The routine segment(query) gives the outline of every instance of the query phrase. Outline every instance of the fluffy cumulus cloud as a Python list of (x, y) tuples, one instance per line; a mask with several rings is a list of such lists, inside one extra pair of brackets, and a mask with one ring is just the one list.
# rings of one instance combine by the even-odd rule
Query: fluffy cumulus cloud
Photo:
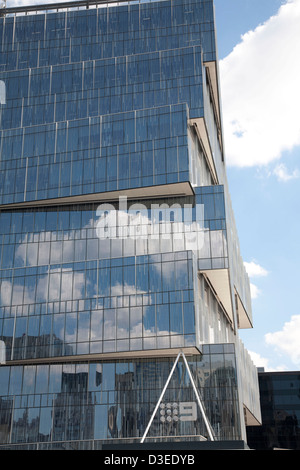
[(263, 368), (265, 372), (276, 371), (280, 371), (287, 370), (287, 367), (284, 365), (279, 365), (275, 368), (270, 365), (270, 359), (262, 356), (259, 353), (251, 351), (248, 351), (252, 360), (256, 367)]
[(258, 353), (252, 351), (248, 351), (251, 358), (256, 367), (263, 367), (265, 370), (269, 369), (269, 361), (268, 359), (263, 357)]
[(261, 291), (255, 284), (251, 283), (250, 284), (250, 288), (251, 298), (252, 300), (258, 298), (261, 293)]
[(257, 277), (266, 276), (268, 273), (269, 272), (257, 263), (254, 261), (250, 261), (252, 262), (244, 262), (244, 265), (246, 270), (249, 277)]
[(266, 333), (265, 338), (266, 344), (273, 346), (278, 351), (288, 356), (293, 363), (298, 367), (300, 367), (300, 340), (299, 342), (300, 334), (300, 315), (293, 315), (290, 320), (284, 324), (282, 330), (272, 333)]
[[(268, 271), (264, 268), (254, 261), (250, 261), (252, 262), (244, 262), (244, 265), (247, 273), (250, 279), (254, 277), (263, 277), (268, 275)], [(251, 282), (250, 283), (251, 299), (256, 299), (261, 293), (261, 291), (256, 285)]]
[[(284, 151), (291, 150), (296, 146), (300, 145), (300, 130), (299, 121), (300, 89), (299, 85), (300, 67), (300, 0), (290, 0), (281, 6), (277, 14), (271, 17), (268, 21), (242, 36), (241, 41), (225, 59), (220, 62), (221, 88), (226, 152), (228, 164), (240, 167), (247, 167), (259, 165), (266, 165), (279, 159)], [(284, 167), (277, 167), (278, 177), (284, 179), (288, 176)], [(292, 177), (298, 176), (296, 172)]]

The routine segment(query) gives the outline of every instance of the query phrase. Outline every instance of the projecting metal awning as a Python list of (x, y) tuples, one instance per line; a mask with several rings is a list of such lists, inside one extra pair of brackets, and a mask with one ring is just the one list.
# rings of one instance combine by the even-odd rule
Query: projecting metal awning
[(199, 273), (203, 274), (208, 281), (216, 296), (219, 302), (223, 307), (231, 323), (233, 324), (233, 311), (231, 293), (229, 274), (229, 269), (213, 269), (209, 270), (204, 270)]
[[(210, 270), (201, 270), (200, 273), (204, 275), (208, 281), (214, 292), (218, 300), (222, 305), (228, 317), (232, 324), (234, 319), (233, 312), (233, 306), (232, 304), (233, 300), (231, 294), (231, 288), (229, 274), (229, 269), (212, 269)], [(243, 329), (252, 328), (253, 326), (251, 320), (243, 303), (235, 287), (234, 290), (236, 308), (238, 324), (238, 328)]]

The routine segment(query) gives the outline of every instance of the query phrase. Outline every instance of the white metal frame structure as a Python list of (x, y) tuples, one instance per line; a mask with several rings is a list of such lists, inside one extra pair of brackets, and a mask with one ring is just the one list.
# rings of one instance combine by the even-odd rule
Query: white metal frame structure
[(192, 384), (197, 400), (201, 413), (209, 435), (210, 441), (215, 441), (213, 429), (205, 413), (204, 407), (202, 403), (201, 398), (196, 387), (192, 374), (184, 353), (181, 350), (178, 354), (164, 387), (154, 410), (148, 424), (140, 443), (143, 443), (147, 435), (155, 415), (157, 411), (165, 393), (180, 357), (182, 357), (184, 362)]

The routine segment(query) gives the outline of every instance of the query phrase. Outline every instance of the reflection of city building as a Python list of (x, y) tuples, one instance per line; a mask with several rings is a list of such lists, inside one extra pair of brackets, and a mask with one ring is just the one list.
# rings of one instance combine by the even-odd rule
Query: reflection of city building
[(53, 401), (53, 432), (54, 430), (53, 440), (61, 440), (68, 441), (89, 439), (93, 436), (94, 422), (94, 411), (91, 394), (88, 391), (88, 373), (79, 371), (76, 373), (68, 372), (62, 373), (61, 382), (61, 393), (56, 394), (56, 397)]
[(136, 390), (134, 384), (134, 372), (126, 372), (124, 373), (116, 374), (115, 380), (116, 394), (116, 402), (118, 405), (114, 408), (120, 411), (119, 425), (113, 421), (113, 427), (115, 435), (111, 437), (134, 437), (138, 435), (138, 426), (139, 414), (134, 405), (138, 403)]
[(0, 401), (1, 412), (0, 419), (0, 436), (1, 442), (6, 442), (10, 432), (11, 426), (11, 417), (13, 406), (13, 397), (3, 398), (1, 396)]
[(248, 441), (251, 448), (259, 450), (287, 449), (300, 450), (300, 372), (270, 372), (258, 371), (262, 421), (262, 425), (258, 427), (248, 426), (247, 431)]
[[(146, 432), (146, 442), (169, 440), (246, 440), (246, 423), (260, 423), (257, 372), (238, 337), (238, 328), (252, 328), (250, 286), (241, 260), (226, 178), (215, 34), (213, 0), (171, 0), (98, 4), (96, 0), (56, 5), (40, 5), (2, 9), (0, 21), (1, 36), (0, 81), (6, 93), (0, 107), (0, 330), (1, 352), (0, 379), (0, 446), (9, 447), (16, 445), (37, 448), (98, 448), (104, 443), (140, 441)], [(155, 417), (153, 413), (168, 379), (168, 384)], [(170, 376), (178, 352), (184, 353)]]

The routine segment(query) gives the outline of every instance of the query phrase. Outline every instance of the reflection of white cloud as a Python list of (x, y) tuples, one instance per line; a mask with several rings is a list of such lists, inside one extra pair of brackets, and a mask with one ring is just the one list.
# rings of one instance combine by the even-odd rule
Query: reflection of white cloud
[(50, 301), (63, 300), (78, 299), (82, 299), (84, 294), (85, 278), (84, 273), (80, 272), (73, 271), (70, 269), (62, 269), (61, 272), (57, 272), (50, 270), (49, 292), (48, 299)]
[[(146, 295), (146, 292), (138, 289), (133, 285), (124, 285), (117, 284), (111, 287), (112, 303), (110, 309), (98, 310), (98, 322), (90, 322), (89, 312), (75, 312), (66, 314), (68, 324), (65, 328), (64, 321), (57, 324), (55, 328), (55, 335), (68, 343), (72, 343), (76, 341), (96, 341), (102, 340), (102, 321), (103, 323), (104, 340), (110, 340), (132, 338), (150, 337), (159, 336), (159, 347), (169, 347), (169, 335), (178, 335), (179, 331), (160, 330), (155, 326), (155, 318), (151, 318), (152, 326), (145, 326), (142, 306), (127, 308), (117, 308), (117, 297), (124, 295)], [(35, 288), (25, 288), (21, 285), (15, 284), (12, 291), (12, 283), (8, 281), (2, 281), (0, 296), (1, 305), (11, 305), (11, 295), (13, 294), (13, 305), (33, 304), (37, 301), (42, 302), (54, 302), (60, 300), (81, 299), (84, 295), (84, 285), (85, 281), (83, 273), (79, 273), (69, 270), (51, 270), (37, 282), (37, 299), (35, 299)], [(151, 295), (143, 299), (150, 307), (151, 303)], [(146, 307), (144, 307), (144, 316), (146, 313)], [(154, 310), (151, 314), (155, 315)]]
[(263, 24), (243, 36), (241, 41), (225, 59), (220, 62), (220, 69), (223, 113), (227, 160), (229, 164), (241, 167), (267, 164), (279, 158), (284, 150), (288, 150), (300, 144), (299, 112), (300, 92), (299, 82), (300, 70), (300, 63), (297, 59), (300, 55), (300, 0), (290, 0), (279, 9), (278, 13)]
[[(86, 253), (86, 239), (80, 239), (80, 229), (65, 232), (62, 240), (53, 241), (53, 236), (57, 232), (53, 231), (43, 231), (39, 232), (40, 242), (39, 240), (38, 244), (34, 234), (24, 235), (22, 242), (17, 246), (15, 258), (18, 261), (22, 260), (23, 264), (29, 266), (54, 264), (58, 264), (64, 262), (70, 262), (75, 260), (73, 259), (81, 260), (85, 259)], [(94, 224), (93, 218), (81, 229), (92, 229)], [(52, 239), (51, 243), (48, 241), (40, 241), (43, 240), (49, 240)]]
[(283, 353), (288, 355), (293, 363), (298, 367), (300, 367), (300, 340), (299, 342), (300, 334), (300, 315), (293, 315), (290, 320), (290, 321), (285, 323), (282, 330), (272, 333), (267, 333), (265, 336), (265, 340), (268, 345), (272, 345), (279, 351)]
[(8, 281), (3, 281), (1, 285), (1, 304), (4, 305), (10, 305), (12, 289), (12, 283)]
[(2, 305), (11, 305), (33, 304), (36, 302), (51, 302), (61, 300), (81, 299), (84, 297), (85, 277), (83, 272), (74, 272), (70, 269), (55, 270), (53, 269), (43, 276), (39, 278), (36, 287), (36, 296), (35, 293), (35, 285), (30, 288), (22, 284), (15, 280), (12, 291), (12, 281), (3, 281), (1, 285), (0, 298)]
[[(148, 211), (145, 206), (136, 204), (130, 207), (128, 211), (116, 210), (111, 206), (107, 204), (103, 204), (98, 207), (97, 212), (98, 219), (96, 223), (96, 235), (101, 240), (135, 240), (138, 242), (146, 241), (145, 248), (145, 252), (150, 254), (167, 251), (200, 250), (204, 247), (204, 236), (203, 217), (204, 205), (197, 205), (196, 211), (199, 221), (191, 222), (191, 210), (180, 207), (176, 204), (169, 206), (166, 204), (151, 206), (151, 211), (148, 217)], [(141, 206), (139, 211), (138, 208), (132, 209), (133, 206)]]
[(114, 297), (125, 295), (146, 294), (146, 291), (139, 290), (138, 291), (134, 285), (128, 285), (126, 282), (123, 287), (123, 285), (119, 283), (114, 284), (116, 285), (111, 286), (111, 296)]
[[(18, 284), (16, 280), (12, 289), (12, 281), (2, 281), (0, 293), (0, 300), (1, 304), (6, 306), (11, 305), (33, 304), (35, 301), (35, 287), (30, 288), (26, 287), (24, 288), (23, 284)], [(42, 290), (43, 280), (42, 278), (39, 282), (37, 291), (40, 293)]]
[[(89, 236), (98, 234), (98, 238), (81, 239), (80, 229), (65, 233), (62, 240), (54, 240), (55, 231), (40, 231), (37, 239), (34, 234), (25, 234), (16, 249), (15, 256), (16, 265), (21, 266), (52, 265), (90, 259), (117, 257), (145, 254), (151, 254), (170, 251), (198, 250), (201, 257), (208, 247), (209, 240), (207, 238), (208, 233), (207, 229), (203, 229), (202, 222), (161, 222), (153, 224), (151, 218), (140, 213), (134, 219), (134, 223), (130, 226), (128, 214), (121, 211), (111, 211), (105, 219), (105, 224), (100, 224), (92, 219), (82, 229), (90, 229)], [(223, 253), (218, 255), (216, 250), (224, 244), (224, 235), (222, 231), (213, 231), (211, 237), (211, 243), (214, 256), (223, 256)], [(214, 242), (216, 235), (218, 238)]]
[(2, 105), (6, 104), (6, 89), (5, 82), (1, 80), (0, 81), (0, 104)]
[(138, 295), (144, 295), (144, 301), (143, 299), (144, 304), (146, 304), (150, 305), (151, 303), (151, 295), (148, 295), (149, 293), (143, 290), (139, 289), (137, 289), (135, 285), (129, 285), (126, 283), (123, 285), (119, 283), (115, 283), (117, 284), (111, 286), (111, 295), (110, 293), (112, 307), (117, 307), (117, 297), (123, 296)]

